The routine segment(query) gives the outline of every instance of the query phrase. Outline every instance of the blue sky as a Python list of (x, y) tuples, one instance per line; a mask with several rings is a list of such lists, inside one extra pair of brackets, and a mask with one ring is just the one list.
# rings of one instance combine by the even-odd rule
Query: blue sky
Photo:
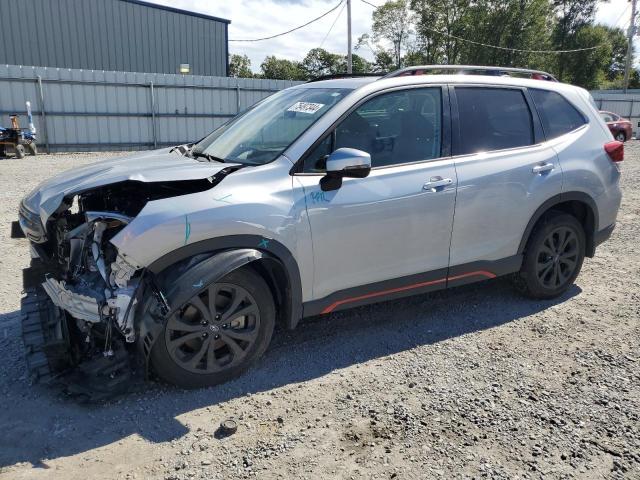
[[(147, 0), (151, 2), (226, 18), (232, 22), (229, 28), (229, 38), (254, 38), (266, 36), (290, 29), (320, 15), (339, 3), (339, 0)], [(339, 9), (304, 29), (282, 37), (261, 42), (249, 43), (230, 43), (230, 53), (247, 54), (251, 60), (254, 71), (258, 71), (264, 56), (271, 55), (299, 61), (311, 49), (321, 45), (328, 50), (338, 53), (346, 53), (347, 46), (346, 41), (347, 30), (346, 9), (342, 12), (329, 36), (323, 41), (339, 13)], [(595, 19), (602, 23), (627, 28), (630, 14), (630, 3), (626, 0), (611, 0), (607, 2), (601, 2)], [(353, 38), (354, 44), (359, 36), (370, 31), (372, 7), (359, 0), (352, 0), (353, 26)], [(356, 52), (370, 59), (372, 53), (364, 49)], [(374, 4), (381, 5), (385, 0), (369, 0)], [(638, 43), (635, 48), (640, 51)]]

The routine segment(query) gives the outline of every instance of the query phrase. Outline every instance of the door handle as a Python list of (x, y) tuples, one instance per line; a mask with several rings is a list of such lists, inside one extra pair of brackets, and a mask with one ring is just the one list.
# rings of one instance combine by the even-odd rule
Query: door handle
[(542, 174), (542, 173), (551, 171), (555, 169), (555, 167), (553, 163), (544, 163), (546, 164), (537, 165), (532, 168), (532, 172), (535, 174)]
[(432, 177), (429, 182), (425, 183), (423, 186), (423, 190), (431, 190), (435, 192), (437, 188), (447, 186), (452, 184), (453, 180), (449, 178), (436, 177)]

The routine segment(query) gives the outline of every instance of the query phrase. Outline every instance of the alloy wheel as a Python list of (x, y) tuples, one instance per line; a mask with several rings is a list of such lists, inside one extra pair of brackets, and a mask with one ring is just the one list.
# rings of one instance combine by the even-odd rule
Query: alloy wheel
[(256, 301), (246, 289), (232, 284), (220, 283), (211, 285), (195, 295), (169, 318), (165, 332), (165, 341), (169, 355), (179, 366), (191, 372), (205, 374), (217, 373), (240, 364), (250, 351), (258, 336), (260, 328), (260, 312)]
[(538, 252), (536, 266), (536, 274), (541, 284), (545, 287), (551, 289), (555, 289), (559, 288), (569, 281), (575, 272), (578, 265), (579, 251), (578, 237), (576, 233), (573, 229), (566, 227), (558, 227), (551, 232), (544, 240)]

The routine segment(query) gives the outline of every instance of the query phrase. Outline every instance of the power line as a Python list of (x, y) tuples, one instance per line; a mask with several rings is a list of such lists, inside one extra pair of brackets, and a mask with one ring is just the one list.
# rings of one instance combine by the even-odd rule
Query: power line
[(338, 20), (341, 16), (343, 11), (346, 6), (346, 3), (342, 0), (341, 3), (342, 3), (342, 7), (327, 33), (323, 39), (321, 43), (319, 48), (322, 48), (329, 35), (330, 35), (334, 27)]
[(228, 42), (254, 42), (267, 40), (282, 36), (303, 28), (323, 18), (340, 7), (344, 0), (341, 0), (339, 3), (329, 10), (321, 15), (311, 20), (304, 24), (284, 32), (273, 35), (267, 37), (252, 39), (229, 39)]
[(377, 9), (378, 8), (380, 7), (376, 5), (373, 5), (375, 4), (369, 2), (366, 0), (361, 0), (362, 2), (367, 4)]
[[(448, 33), (422, 26), (423, 29), (431, 32), (459, 40), (465, 42), (489, 48), (492, 48), (507, 51), (522, 53), (530, 53), (553, 54), (573, 53), (578, 52), (594, 50), (603, 45), (601, 44), (591, 47), (577, 49), (563, 50), (534, 50), (520, 49), (498, 46), (475, 41), (467, 39)], [(377, 9), (379, 7), (366, 0), (360, 0), (364, 3)]]

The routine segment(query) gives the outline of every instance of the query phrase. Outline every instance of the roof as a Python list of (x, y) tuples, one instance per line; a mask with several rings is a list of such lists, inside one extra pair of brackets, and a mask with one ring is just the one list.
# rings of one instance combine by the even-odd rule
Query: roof
[(139, 0), (120, 0), (120, 1), (128, 3), (140, 5), (146, 7), (158, 9), (163, 10), (174, 13), (187, 15), (191, 16), (224, 23), (229, 24), (231, 23), (231, 20), (226, 19), (209, 15), (198, 13), (186, 10), (179, 9), (172, 7), (159, 4), (151, 3), (145, 1)]

